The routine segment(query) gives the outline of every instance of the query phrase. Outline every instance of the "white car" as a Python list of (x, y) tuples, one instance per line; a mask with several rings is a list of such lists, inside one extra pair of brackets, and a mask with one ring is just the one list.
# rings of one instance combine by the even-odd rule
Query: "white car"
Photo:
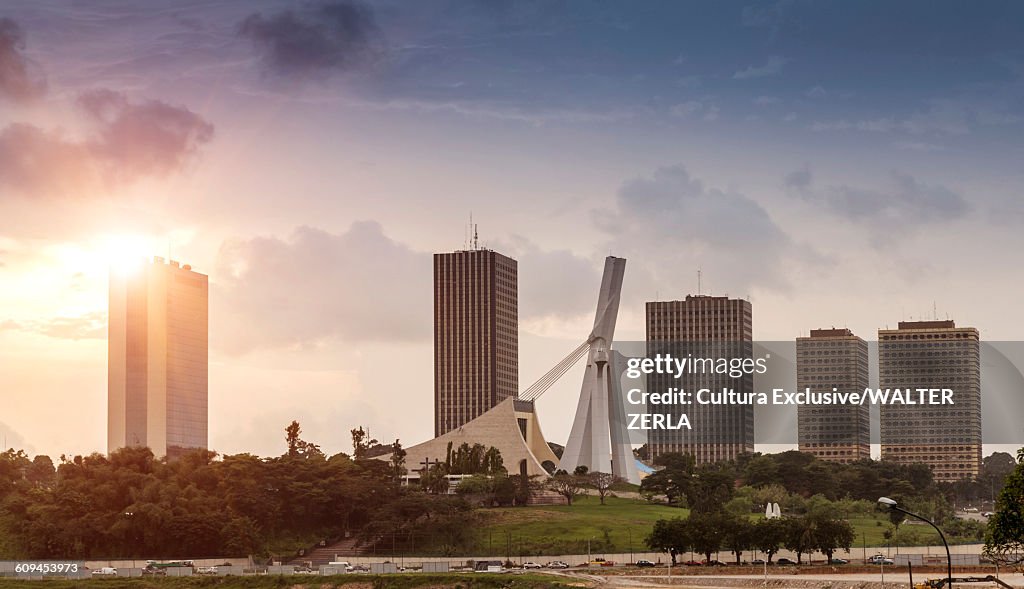
[(547, 564), (547, 567), (553, 569), (565, 569), (570, 568), (570, 565), (562, 561), (552, 561)]
[(542, 565), (539, 564), (534, 562), (527, 562), (523, 564), (522, 568), (525, 569), (541, 569)]
[(112, 567), (101, 567), (103, 568), (96, 569), (91, 572), (91, 576), (117, 576), (117, 569)]

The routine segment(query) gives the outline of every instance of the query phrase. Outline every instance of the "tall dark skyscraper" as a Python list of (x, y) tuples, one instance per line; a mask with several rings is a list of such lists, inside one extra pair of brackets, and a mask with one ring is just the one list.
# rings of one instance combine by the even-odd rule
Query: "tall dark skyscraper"
[(518, 304), (517, 261), (486, 248), (434, 255), (435, 436), (439, 436), (468, 422), (490, 409), (503, 400), (518, 394)]
[(130, 446), (147, 446), (159, 457), (173, 458), (190, 449), (208, 447), (208, 277), (174, 261), (167, 263), (160, 257), (130, 273), (112, 273), (109, 295), (108, 376), (108, 451)]
[(980, 341), (977, 329), (969, 327), (957, 328), (953, 320), (900, 322), (897, 330), (879, 329), (879, 385), (881, 389), (951, 388), (955, 405), (881, 405), (881, 458), (905, 464), (924, 463), (931, 467), (937, 481), (949, 482), (977, 476), (981, 466), (982, 440), (980, 376)]
[[(847, 329), (819, 329), (810, 331), (810, 336), (796, 339), (797, 366), (797, 386), (799, 391), (830, 392), (835, 388), (839, 392), (851, 392), (862, 393), (869, 385), (868, 350), (867, 343)], [(798, 409), (798, 434), (799, 450), (829, 461), (847, 463), (870, 457), (870, 410), (868, 405), (800, 405)]]
[[(684, 301), (646, 302), (647, 356), (668, 353), (678, 357), (721, 359), (752, 357), (752, 306), (747, 300), (705, 295), (688, 295)], [(753, 405), (700, 405), (695, 402), (690, 405), (648, 405), (648, 411), (653, 414), (687, 414), (693, 429), (663, 430), (649, 430), (649, 444), (652, 458), (664, 453), (679, 452), (691, 454), (699, 464), (731, 459), (742, 453), (754, 451)], [(723, 374), (696, 373), (684, 375), (678, 379), (670, 375), (648, 375), (647, 388), (649, 392), (665, 392), (670, 387), (678, 387), (694, 393), (702, 387), (719, 394), (723, 389), (732, 389), (738, 394), (753, 393), (753, 376), (749, 374), (736, 378)]]

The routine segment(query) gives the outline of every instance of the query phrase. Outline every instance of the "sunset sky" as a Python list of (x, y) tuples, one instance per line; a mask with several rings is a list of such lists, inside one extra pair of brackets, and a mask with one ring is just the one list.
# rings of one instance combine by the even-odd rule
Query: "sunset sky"
[[(469, 215), (478, 223), (481, 243), (519, 260), (522, 389), (577, 346), (589, 332), (604, 256), (628, 258), (618, 338), (643, 338), (643, 302), (695, 293), (700, 267), (704, 292), (751, 298), (756, 340), (790, 340), (816, 327), (847, 326), (866, 339), (902, 319), (946, 316), (979, 329), (984, 340), (1019, 340), (1024, 324), (1020, 254), (1024, 249), (1024, 4), (1005, 2), (681, 2), (501, 1), (333, 2), (37, 0), (0, 4), (0, 442), (35, 453), (78, 454), (105, 450), (107, 277), (109, 267), (137, 257), (170, 256), (211, 277), (210, 444), (220, 452), (282, 453), (285, 426), (293, 419), (329, 453), (350, 450), (349, 429), (362, 424), (383, 441), (421, 442), (432, 434), (431, 253), (463, 248)], [(579, 390), (578, 369), (540, 400), (541, 421), (548, 439), (564, 443)]]

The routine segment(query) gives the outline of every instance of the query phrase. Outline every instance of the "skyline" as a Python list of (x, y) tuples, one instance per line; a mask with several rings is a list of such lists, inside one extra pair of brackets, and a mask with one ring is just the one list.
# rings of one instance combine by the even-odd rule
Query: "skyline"
[[(1018, 339), (1024, 320), (1013, 313), (1021, 287), (1015, 254), (1023, 248), (1020, 161), (1024, 159), (1024, 50), (1012, 26), (1024, 8), (1010, 5), (985, 13), (952, 5), (871, 3), (839, 10), (804, 4), (633, 5), (432, 3), (410, 8), (394, 2), (355, 3), (358, 39), (324, 31), (320, 51), (282, 52), (283, 2), (176, 3), (158, 10), (109, 2), (37, 2), (3, 7), (0, 57), (15, 65), (0, 77), (0, 377), (5, 401), (0, 430), (10, 444), (55, 456), (104, 448), (106, 267), (129, 253), (186, 260), (211, 278), (210, 415), (245, 406), (236, 421), (211, 423), (210, 443), (217, 451), (274, 453), (291, 419), (326, 448), (346, 449), (348, 428), (363, 424), (383, 440), (401, 433), (409, 444), (430, 438), (431, 381), (430, 255), (459, 248), (470, 211), (480, 225), (484, 244), (518, 260), (520, 271), (520, 382), (529, 385), (587, 333), (602, 261), (609, 252), (631, 259), (618, 326), (621, 339), (643, 340), (643, 301), (680, 298), (697, 290), (696, 270), (703, 270), (704, 292), (751, 299), (758, 308), (754, 339), (787, 341), (829, 324), (868, 334), (903, 319), (950, 315), (991, 341)], [(582, 369), (578, 366), (542, 399), (538, 411), (549, 439), (566, 439), (569, 427), (551, 417), (572, 414)], [(318, 3), (291, 12), (300, 27), (324, 18)], [(393, 390), (407, 391), (399, 416), (383, 402)], [(29, 167), (11, 154), (31, 154), (41, 167)], [(52, 415), (52, 407), (74, 407), (74, 417)], [(400, 360), (401, 375), (385, 372)]]

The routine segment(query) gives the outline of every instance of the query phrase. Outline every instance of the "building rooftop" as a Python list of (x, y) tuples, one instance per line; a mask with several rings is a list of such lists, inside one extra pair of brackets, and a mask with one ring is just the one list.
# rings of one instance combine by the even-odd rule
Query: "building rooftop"
[(898, 324), (898, 329), (902, 330), (939, 329), (952, 329), (956, 327), (954, 320), (932, 320), (930, 321), (900, 321)]

